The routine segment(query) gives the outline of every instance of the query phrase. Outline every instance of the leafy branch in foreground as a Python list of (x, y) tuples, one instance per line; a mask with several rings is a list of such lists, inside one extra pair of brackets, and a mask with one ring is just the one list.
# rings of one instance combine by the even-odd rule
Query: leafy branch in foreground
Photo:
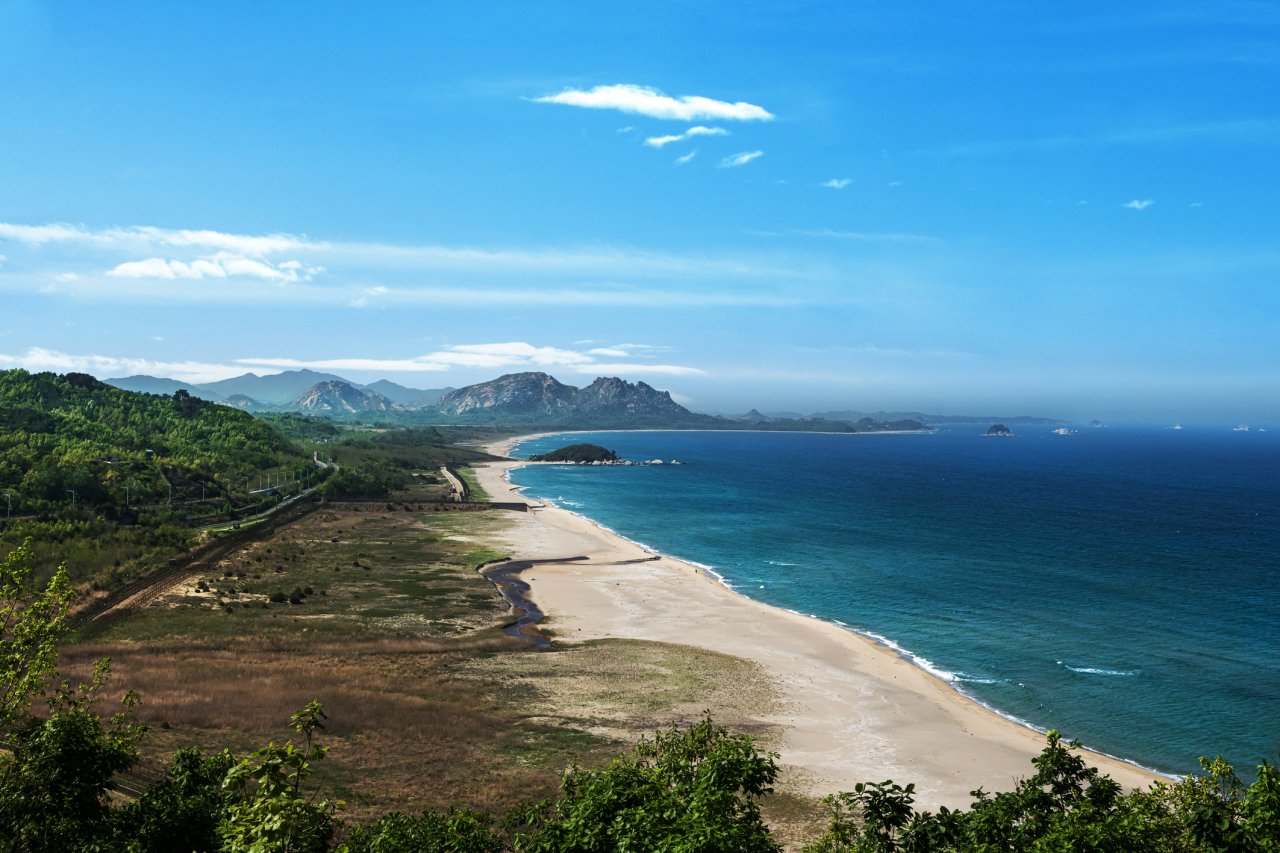
[(771, 791), (778, 774), (777, 754), (760, 754), (750, 736), (733, 734), (713, 724), (709, 712), (703, 721), (682, 732), (674, 724), (666, 732), (658, 731), (652, 741), (643, 738), (634, 751), (599, 771), (569, 770), (562, 778), (563, 798), (556, 802), (544, 802), (515, 811), (509, 820), (524, 824), (527, 830), (517, 835), (516, 849), (530, 853), (603, 853), (607, 851), (660, 850), (675, 853), (776, 853), (780, 850), (761, 817), (758, 799)]
[(1191, 776), (1174, 785), (1158, 783), (1149, 790), (1124, 794), (1120, 785), (1084, 763), (1077, 742), (1064, 742), (1056, 731), (1048, 732), (1046, 749), (1033, 762), (1037, 772), (1010, 791), (992, 795), (978, 789), (970, 811), (914, 811), (914, 785), (901, 787), (891, 782), (857, 785), (854, 791), (830, 796), (823, 801), (832, 815), (827, 833), (804, 849), (804, 853), (1047, 853), (1078, 851), (1109, 853), (1267, 853), (1280, 850), (1280, 769), (1266, 762), (1258, 768), (1258, 781), (1246, 789), (1225, 761), (1201, 759), (1208, 776)]

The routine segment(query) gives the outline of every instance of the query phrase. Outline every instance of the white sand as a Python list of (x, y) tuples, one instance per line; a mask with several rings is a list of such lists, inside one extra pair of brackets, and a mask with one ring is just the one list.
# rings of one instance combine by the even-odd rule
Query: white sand
[[(557, 639), (630, 638), (690, 644), (756, 661), (773, 673), (784, 693), (783, 711), (765, 720), (785, 726), (782, 763), (802, 767), (815, 795), (848, 790), (858, 781), (915, 782), (920, 807), (967, 807), (979, 785), (989, 792), (1008, 789), (1034, 772), (1030, 760), (1044, 748), (1044, 736), (988, 710), (886, 648), (840, 627), (755, 602), (730, 590), (692, 565), (671, 558), (622, 565), (618, 562), (655, 556), (583, 518), (556, 507), (547, 506), (513, 514), (502, 543), (513, 557), (535, 560), (587, 556), (589, 561), (555, 566), (536, 566), (521, 575), (533, 587), (530, 596), (552, 619)], [(1089, 760), (1127, 788), (1142, 786), (1162, 777), (1121, 761), (1090, 753)], [(504, 474), (519, 462), (476, 467), (480, 483), (494, 500), (519, 500)], [(488, 452), (501, 456), (521, 437), (493, 445)]]

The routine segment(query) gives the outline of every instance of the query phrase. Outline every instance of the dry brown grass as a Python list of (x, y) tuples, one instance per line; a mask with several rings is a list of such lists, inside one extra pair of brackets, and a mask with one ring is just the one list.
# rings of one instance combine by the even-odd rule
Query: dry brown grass
[(197, 745), (212, 751), (229, 745), (239, 756), (270, 739), (284, 740), (290, 716), (313, 699), (322, 702), (329, 717), (322, 740), (334, 747), (319, 776), (335, 794), (349, 801), (348, 817), (359, 820), (395, 809), (412, 810), (459, 805), (504, 812), (514, 804), (553, 794), (557, 776), (547, 768), (507, 762), (501, 755), (511, 732), (520, 729), (521, 716), (476, 695), (473, 685), (450, 679), (449, 668), (476, 651), (508, 645), (502, 641), (476, 642), (475, 649), (403, 639), (375, 639), (338, 644), (277, 637), (226, 644), (120, 644), (69, 648), (61, 656), (63, 675), (74, 680), (88, 678), (94, 661), (109, 654), (113, 669), (103, 708), (108, 713), (127, 689), (142, 693), (138, 719), (152, 726), (144, 755), (152, 765), (180, 746)]

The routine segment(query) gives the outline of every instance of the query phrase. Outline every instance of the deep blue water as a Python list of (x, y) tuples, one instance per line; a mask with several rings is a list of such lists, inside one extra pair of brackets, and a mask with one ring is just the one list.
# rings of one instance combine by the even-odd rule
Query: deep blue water
[(958, 427), (932, 435), (845, 435), (703, 432), (614, 432), (544, 438), (521, 444), (512, 454), (522, 456), (582, 441), (600, 444), (631, 460), (679, 460), (687, 465), (638, 467), (531, 466), (514, 472), (512, 482), (660, 552), (711, 567), (733, 588), (762, 601), (837, 622), (884, 638), (990, 707), (1042, 729), (1054, 727), (1094, 748), (1168, 773), (1196, 772), (1198, 756), (1222, 754), (1247, 776), (1264, 757), (1275, 761), (1280, 732), (1280, 431), (1239, 433), (1224, 429), (1083, 429), (1075, 436), (1053, 436), (1047, 427), (1019, 427), (1015, 438), (984, 438), (976, 428)]

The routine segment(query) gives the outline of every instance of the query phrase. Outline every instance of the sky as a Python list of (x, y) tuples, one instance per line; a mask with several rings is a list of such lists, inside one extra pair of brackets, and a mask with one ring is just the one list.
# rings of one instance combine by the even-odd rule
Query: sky
[(306, 367), (368, 383), (383, 377), (416, 388), (458, 387), (520, 370), (543, 370), (575, 386), (607, 374), (652, 384), (699, 412), (897, 410), (1137, 421), (1280, 422), (1280, 185), (1280, 3), (987, 3), (839, 2), (118, 4), (0, 0), (0, 369), (79, 370), (104, 378), (142, 373), (195, 382)]

